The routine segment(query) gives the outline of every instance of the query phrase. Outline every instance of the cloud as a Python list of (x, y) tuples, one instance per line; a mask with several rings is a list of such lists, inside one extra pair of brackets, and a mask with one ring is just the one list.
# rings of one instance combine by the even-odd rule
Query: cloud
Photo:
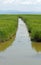
[(8, 3), (12, 3), (14, 1), (6, 0), (2, 3), (6, 3), (4, 4)]
[(27, 1), (21, 2), (21, 4), (26, 5), (33, 5), (40, 4), (41, 2), (41, 0), (25, 0)]
[(3, 3), (4, 4), (11, 4), (16, 0), (4, 0)]
[(41, 0), (0, 0), (2, 2), (0, 3), (7, 4), (18, 4), (16, 5), (20, 4), (25, 5), (29, 5), (33, 4), (33, 5), (37, 4), (41, 4)]
[(41, 11), (41, 0), (0, 0), (0, 10), (13, 10), (26, 11)]
[(27, 2), (23, 2), (20, 4), (27, 5), (33, 4), (33, 3), (29, 1)]

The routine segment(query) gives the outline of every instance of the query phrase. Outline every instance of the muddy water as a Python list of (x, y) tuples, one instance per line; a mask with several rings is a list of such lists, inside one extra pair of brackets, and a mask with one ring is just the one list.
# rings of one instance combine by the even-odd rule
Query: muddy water
[[(29, 35), (28, 31), (24, 22), (19, 18), (18, 23), (18, 28), (15, 40), (12, 44), (11, 46), (10, 46), (2, 52), (0, 52), (0, 65), (41, 65), (41, 53), (37, 53), (34, 48), (31, 47), (34, 45), (32, 45)], [(36, 47), (35, 46), (35, 48), (36, 48)]]

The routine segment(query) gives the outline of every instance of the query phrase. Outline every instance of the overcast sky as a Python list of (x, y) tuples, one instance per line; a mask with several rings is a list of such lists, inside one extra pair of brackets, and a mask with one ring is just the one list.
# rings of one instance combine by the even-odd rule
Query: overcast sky
[(0, 0), (0, 10), (13, 10), (26, 11), (41, 11), (41, 0)]

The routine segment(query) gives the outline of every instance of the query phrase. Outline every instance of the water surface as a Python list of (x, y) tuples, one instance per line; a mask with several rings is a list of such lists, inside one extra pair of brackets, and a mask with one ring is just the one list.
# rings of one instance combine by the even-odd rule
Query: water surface
[[(24, 22), (19, 18), (18, 21), (18, 28), (15, 40), (12, 44), (11, 46), (10, 46), (2, 52), (0, 52), (0, 65), (41, 65), (41, 51), (40, 53), (36, 52), (37, 51), (33, 48), (35, 45), (33, 47), (33, 44), (31, 42), (28, 31)], [(36, 48), (36, 47), (35, 46), (35, 48)]]

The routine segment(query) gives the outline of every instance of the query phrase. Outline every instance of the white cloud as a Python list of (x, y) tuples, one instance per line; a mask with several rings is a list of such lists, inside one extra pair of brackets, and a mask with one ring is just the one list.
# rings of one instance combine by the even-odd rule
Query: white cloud
[(2, 3), (12, 3), (12, 1), (8, 0), (6, 0)]
[(32, 2), (28, 1), (26, 2), (22, 2), (21, 4), (25, 5), (34, 4)]
[(3, 3), (4, 4), (11, 4), (16, 0), (4, 0)]
[(25, 5), (36, 4), (40, 4), (41, 2), (41, 0), (0, 0), (3, 4), (21, 4)]
[(0, 10), (20, 10), (23, 11), (21, 10), (26, 11), (41, 11), (41, 0), (0, 0)]
[(21, 4), (26, 5), (31, 5), (40, 4), (41, 2), (41, 0), (27, 0), (23, 2), (21, 2)]

